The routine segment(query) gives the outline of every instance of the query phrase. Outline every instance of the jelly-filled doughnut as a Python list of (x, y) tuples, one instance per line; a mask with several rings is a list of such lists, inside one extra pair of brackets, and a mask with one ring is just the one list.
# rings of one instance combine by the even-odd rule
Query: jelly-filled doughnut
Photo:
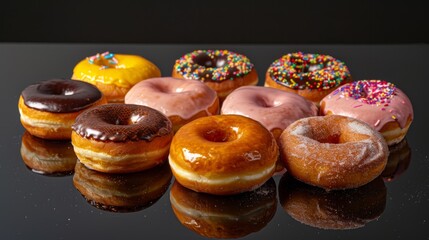
[(273, 174), (278, 156), (278, 146), (272, 134), (258, 122), (247, 117), (236, 115), (217, 115), (197, 119), (183, 126), (174, 136), (170, 149), (169, 162), (176, 180), (182, 185), (195, 191), (219, 195), (229, 195), (253, 190), (265, 183)]
[(175, 181), (170, 191), (170, 202), (175, 215), (184, 226), (202, 236), (211, 238), (222, 239), (230, 239), (243, 237), (251, 233), (259, 231), (269, 223), (275, 214), (277, 208), (276, 187), (275, 181), (271, 178), (259, 188), (252, 191), (230, 196), (220, 196), (192, 191), (184, 187)]
[(138, 55), (116, 54), (109, 52), (105, 52), (103, 53), (94, 55), (80, 61), (74, 68), (72, 79), (84, 81), (97, 86), (106, 97), (109, 102), (119, 103), (124, 102), (124, 98), (129, 89), (137, 83), (143, 80), (154, 77), (160, 77), (161, 73), (158, 67), (148, 60)]
[(327, 189), (344, 189), (355, 188), (364, 185), (379, 176), (384, 169), (386, 165), (388, 157), (388, 148), (384, 139), (380, 134), (365, 123), (356, 119), (337, 115), (313, 117), (301, 119), (290, 125), (285, 130), (280, 137), (281, 154), (287, 170), (292, 176), (305, 183)]
[(73, 177), (73, 183), (75, 187), (91, 205), (97, 208), (108, 211), (117, 212), (129, 212), (138, 211), (150, 207), (160, 198), (165, 194), (170, 184), (172, 176), (171, 171), (167, 163), (162, 164), (153, 168), (147, 170), (134, 173), (120, 174), (111, 174), (94, 171), (89, 169), (79, 162), (76, 165), (75, 173)]
[(365, 185), (355, 189), (351, 189), (335, 191), (329, 191), (305, 184), (296, 180), (287, 173), (280, 179), (279, 186), (279, 200), (282, 207), (286, 213), (299, 222), (314, 227), (322, 229), (333, 229), (337, 230), (354, 229), (363, 227), (370, 222), (378, 219), (383, 213), (386, 207), (387, 195), (387, 190), (383, 180), (379, 177)]
[(23, 90), (19, 99), (18, 106), (20, 114), (20, 119), (23, 126), (29, 133), (35, 136), (46, 139), (70, 139), (72, 130), (71, 127), (78, 115), (88, 108), (106, 103), (106, 100), (98, 89), (92, 85), (85, 82), (59, 79), (54, 79), (28, 86)]
[(405, 136), (413, 120), (413, 110), (411, 102), (405, 94), (393, 84), (389, 82), (381, 80), (361, 80), (342, 86), (324, 98), (321, 102), (321, 113), (325, 115), (333, 114), (346, 116), (355, 118), (365, 122), (381, 133), (389, 145), (393, 145), (400, 142)]
[(173, 68), (172, 77), (191, 79), (202, 81), (211, 88), (216, 91), (221, 102), (225, 99), (228, 94), (238, 87), (246, 85), (257, 85), (258, 81), (258, 76), (254, 66), (246, 56), (226, 50), (197, 50), (183, 55), (180, 59), (176, 60), (175, 64)]
[(53, 176), (66, 176), (72, 174), (74, 171), (75, 165), (77, 161), (77, 157), (70, 142), (71, 141), (46, 140), (32, 136), (27, 130), (22, 137), (22, 143), (20, 151), (23, 160), (26, 166), (32, 171), (39, 174)]
[(163, 78), (152, 78), (141, 82), (135, 85), (125, 96), (125, 103), (130, 104), (144, 105), (155, 109), (163, 113), (171, 120), (173, 127), (173, 131), (176, 132), (183, 125), (197, 118), (207, 116), (218, 114), (219, 108), (219, 101), (216, 92), (203, 83), (194, 80), (173, 78), (169, 77), (165, 77)]
[(301, 52), (287, 54), (276, 60), (271, 64), (266, 73), (265, 86), (276, 88), (286, 91), (296, 93), (317, 104), (319, 104), (320, 100), (339, 86), (347, 82), (351, 82), (351, 75), (346, 65), (338, 59), (328, 55), (305, 53)]
[(173, 134), (170, 120), (160, 112), (151, 108), (139, 105), (123, 104), (107, 104), (90, 109), (79, 115), (72, 127), (72, 143), (75, 151), (80, 161), (89, 168), (97, 171), (109, 173), (124, 173), (141, 171), (155, 166), (165, 161), (167, 157), (170, 144)]

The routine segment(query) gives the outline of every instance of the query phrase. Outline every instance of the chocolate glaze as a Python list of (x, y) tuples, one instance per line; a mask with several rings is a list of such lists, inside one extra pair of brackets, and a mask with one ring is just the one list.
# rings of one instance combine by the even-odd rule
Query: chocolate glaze
[(164, 136), (170, 134), (172, 130), (172, 126), (170, 121), (166, 116), (154, 109), (144, 106), (128, 104), (107, 104), (105, 105), (98, 106), (84, 112), (77, 117), (75, 122), (72, 127), (75, 132), (81, 136), (90, 139), (102, 141), (124, 142), (127, 141), (137, 141), (142, 140), (149, 141), (158, 136)]
[[(199, 78), (204, 78), (204, 81), (209, 81), (211, 80), (213, 76), (213, 72), (212, 68), (221, 68), (227, 65), (227, 61), (228, 61), (226, 56), (216, 56), (211, 57), (204, 52), (201, 52), (193, 58), (194, 66), (192, 66), (191, 70), (194, 71), (199, 67), (201, 66), (206, 68), (205, 71), (199, 72), (197, 74)], [(236, 67), (228, 67), (227, 72), (225, 77), (228, 79), (231, 78), (235, 78), (237, 69)]]
[(73, 80), (52, 79), (33, 85), (29, 86), (22, 91), (22, 95), (25, 105), (31, 108), (43, 111), (57, 113), (61, 113), (76, 112), (87, 108), (102, 98), (102, 93), (94, 86), (85, 82)]

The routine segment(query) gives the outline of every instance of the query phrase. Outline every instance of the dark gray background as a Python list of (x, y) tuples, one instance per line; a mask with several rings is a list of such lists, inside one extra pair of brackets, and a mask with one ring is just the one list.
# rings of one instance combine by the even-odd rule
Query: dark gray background
[[(112, 213), (100, 210), (88, 204), (72, 184), (72, 177), (47, 177), (29, 171), (24, 164), (20, 155), (21, 137), (25, 130), (20, 126), (17, 102), (21, 91), (28, 85), (47, 79), (61, 77), (66, 78), (71, 76), (73, 68), (78, 61), (87, 56), (108, 50), (118, 53), (129, 53), (143, 55), (159, 66), (164, 76), (170, 75), (174, 60), (185, 53), (195, 49), (226, 48), (247, 55), (256, 66), (262, 84), (265, 71), (271, 62), (285, 53), (299, 50), (332, 55), (344, 61), (349, 67), (354, 79), (383, 79), (393, 82), (408, 95), (414, 105), (415, 119), (407, 135), (407, 139), (412, 151), (412, 157), (408, 170), (392, 182), (386, 183), (387, 191), (386, 207), (379, 219), (368, 223), (363, 229), (338, 231), (317, 229), (297, 222), (286, 213), (279, 204), (274, 218), (261, 231), (245, 236), (246, 239), (428, 239), (429, 187), (429, 151), (427, 139), (429, 117), (427, 113), (427, 100), (429, 85), (427, 78), (427, 72), (429, 49), (427, 45), (272, 45), (141, 45), (135, 44), (117, 45), (95, 44), (0, 44), (0, 69), (2, 84), (0, 97), (2, 110), (0, 148), (1, 155), (0, 168), (0, 239), (131, 239), (202, 239), (202, 237), (182, 226), (173, 213), (169, 201), (169, 191), (157, 202), (148, 208), (134, 213)], [(278, 184), (280, 175), (274, 178)]]
[(124, 43), (271, 43), (291, 43), (295, 44), (310, 43), (429, 43), (429, 23), (423, 2), (416, 0), (399, 1), (345, 0), (237, 0), (214, 0), (210, 1), (194, 0), (169, 1), (165, 0), (123, 0), (119, 1), (107, 0), (75, 0), (71, 1), (55, 0), (32, 1), (28, 0), (17, 0), (0, 2), (0, 42), (37, 42)]

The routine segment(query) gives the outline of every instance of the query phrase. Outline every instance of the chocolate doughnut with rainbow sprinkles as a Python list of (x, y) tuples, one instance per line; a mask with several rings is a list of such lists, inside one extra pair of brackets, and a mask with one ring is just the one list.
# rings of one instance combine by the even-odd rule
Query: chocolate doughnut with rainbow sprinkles
[(339, 86), (352, 80), (348, 67), (341, 61), (331, 56), (327, 55), (298, 52), (287, 54), (276, 60), (271, 64), (266, 73), (265, 87), (271, 87), (298, 94), (319, 105), (320, 100), (337, 88)]

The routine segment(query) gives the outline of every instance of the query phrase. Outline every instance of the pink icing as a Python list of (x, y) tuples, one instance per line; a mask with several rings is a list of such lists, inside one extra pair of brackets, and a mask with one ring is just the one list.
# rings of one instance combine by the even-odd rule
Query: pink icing
[(387, 123), (397, 121), (402, 129), (405, 127), (409, 116), (413, 119), (413, 110), (412, 105), (408, 97), (399, 89), (392, 84), (385, 81), (375, 80), (364, 80), (344, 85), (325, 97), (321, 102), (322, 107), (324, 104), (323, 115), (327, 114), (329, 111), (333, 114), (346, 116), (358, 119), (367, 123), (378, 131)]
[(188, 119), (201, 111), (206, 111), (208, 115), (212, 115), (208, 112), (208, 108), (213, 105), (217, 98), (216, 92), (203, 83), (198, 81), (185, 79), (180, 79), (168, 77), (164, 77), (160, 78), (153, 78), (142, 81), (132, 87), (126, 95), (125, 98), (125, 103), (130, 104), (135, 104), (147, 106), (155, 109), (161, 112), (167, 116), (178, 116), (184, 119)]
[(296, 94), (272, 88), (255, 86), (245, 86), (237, 89), (228, 96), (223, 103), (221, 111), (222, 114), (233, 114), (242, 115), (258, 121), (270, 131), (276, 128), (284, 129), (296, 120), (303, 118), (317, 115), (318, 110), (315, 104)]

